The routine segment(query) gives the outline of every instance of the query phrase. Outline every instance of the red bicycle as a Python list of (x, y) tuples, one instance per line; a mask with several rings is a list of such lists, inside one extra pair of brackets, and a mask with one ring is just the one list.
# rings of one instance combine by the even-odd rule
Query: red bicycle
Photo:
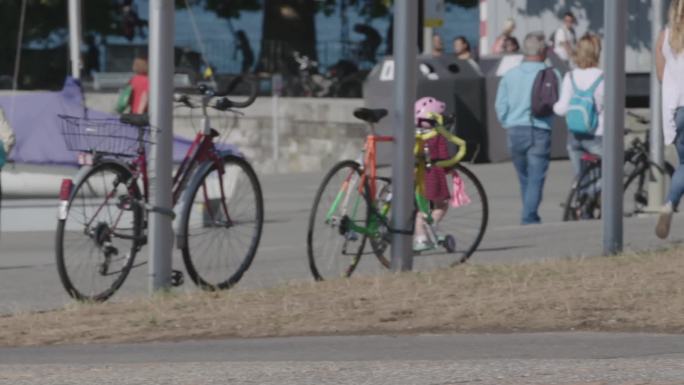
[[(208, 108), (229, 112), (249, 106), (256, 98), (257, 88), (255, 83), (239, 77), (229, 84), (227, 91), (220, 94), (207, 87), (200, 87), (201, 103), (195, 106), (190, 95), (177, 96), (176, 103), (189, 108), (202, 108), (201, 127), (174, 175), (172, 195), (175, 209), (150, 206), (147, 152), (155, 129), (149, 127), (147, 116), (125, 115), (118, 119), (91, 119), (61, 115), (63, 136), (69, 149), (78, 152), (83, 165), (76, 178), (62, 181), (56, 240), (56, 262), (61, 281), (68, 294), (75, 299), (87, 301), (104, 301), (113, 295), (121, 286), (132, 268), (146, 263), (134, 264), (136, 255), (147, 242), (147, 215), (150, 210), (175, 217), (176, 243), (181, 252), (187, 273), (195, 284), (206, 290), (228, 289), (238, 282), (253, 260), (259, 244), (263, 223), (263, 200), (260, 184), (254, 170), (241, 153), (220, 144), (221, 133), (210, 127)], [(246, 99), (241, 101), (231, 100), (225, 95), (246, 86)], [(183, 281), (181, 272), (174, 270), (173, 283), (178, 286)]]

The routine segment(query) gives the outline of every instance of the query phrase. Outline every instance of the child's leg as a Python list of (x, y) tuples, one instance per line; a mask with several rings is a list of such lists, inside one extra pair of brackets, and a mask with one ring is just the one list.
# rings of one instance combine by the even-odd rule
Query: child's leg
[(434, 207), (431, 213), (433, 220), (433, 224), (435, 225), (439, 223), (447, 213), (449, 205), (449, 200), (443, 200), (445, 201), (432, 202)]

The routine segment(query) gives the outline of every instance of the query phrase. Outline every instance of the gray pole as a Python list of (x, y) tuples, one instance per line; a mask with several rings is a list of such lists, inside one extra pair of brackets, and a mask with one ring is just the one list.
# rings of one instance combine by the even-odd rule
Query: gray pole
[(81, 59), (80, 49), (82, 38), (82, 11), (81, 0), (69, 0), (68, 6), (69, 24), (69, 39), (70, 53), (71, 73), (73, 78), (80, 79)]
[(623, 175), (624, 141), (625, 85), (626, 80), (625, 69), (625, 55), (627, 12), (627, 0), (604, 0), (605, 26), (605, 41), (606, 45), (605, 58), (605, 116), (604, 153), (602, 167), (603, 182), (602, 197), (603, 241), (603, 250), (605, 255), (612, 255), (622, 251), (623, 241), (623, 189), (622, 183)]
[[(417, 26), (418, 2), (414, 0), (397, 0), (394, 4), (395, 13), (394, 18), (395, 75), (394, 106), (392, 112), (392, 121), (394, 128), (394, 154), (392, 171), (393, 185), (393, 201), (391, 217), (391, 228), (406, 230), (413, 227), (413, 220), (412, 216), (414, 194), (413, 172), (414, 164), (413, 151), (415, 130), (413, 107), (416, 97), (416, 80), (417, 66), (416, 62), (417, 46)], [(406, 234), (392, 233), (391, 265), (393, 272), (412, 270), (412, 235)]]
[[(650, 98), (651, 118), (650, 141), (650, 156), (652, 161), (661, 167), (664, 167), (664, 144), (662, 130), (661, 108), (662, 99), (660, 83), (657, 77), (657, 73), (655, 64), (656, 48), (656, 44), (658, 36), (663, 27), (663, 7), (662, 0), (652, 0), (652, 56), (653, 60), (650, 83)], [(649, 183), (649, 197), (648, 202), (651, 210), (657, 210), (663, 203), (664, 193), (664, 180), (656, 180)]]
[[(172, 109), (173, 97), (174, 47), (174, 2), (167, 0), (150, 0), (150, 23), (149, 50), (150, 102), (149, 107), (151, 127), (156, 129), (152, 136), (154, 144), (152, 148), (150, 177), (151, 185), (151, 203), (154, 208), (173, 208), (171, 190), (173, 123)], [(171, 260), (173, 241), (172, 218), (167, 214), (156, 211), (149, 211), (150, 229), (149, 235), (150, 241), (149, 289), (151, 293), (170, 287), (171, 267)]]

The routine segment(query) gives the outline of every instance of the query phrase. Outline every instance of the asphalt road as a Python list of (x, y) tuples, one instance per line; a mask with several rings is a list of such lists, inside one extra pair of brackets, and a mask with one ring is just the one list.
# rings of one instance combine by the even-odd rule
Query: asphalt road
[[(517, 183), (511, 164), (476, 165), (472, 167), (485, 186), (490, 202), (490, 223), (485, 237), (478, 252), (471, 258), (471, 263), (508, 263), (559, 257), (600, 255), (602, 248), (601, 221), (589, 221), (566, 223), (560, 222), (562, 211), (561, 207), (571, 180), (571, 170), (568, 162), (553, 162), (548, 174), (544, 201), (540, 211), (544, 225), (522, 227), (518, 225), (520, 206)], [(54, 230), (56, 223), (56, 201), (41, 199), (37, 200), (7, 200), (2, 211), (2, 234), (0, 238), (0, 313), (51, 308), (70, 302), (59, 282), (54, 262)], [(261, 244), (254, 262), (236, 290), (273, 286), (290, 281), (311, 279), (305, 255), (305, 235), (310, 205), (323, 173), (310, 174), (260, 175), (265, 197), (265, 225)], [(684, 241), (684, 223), (681, 218), (675, 217), (673, 236), (669, 242), (662, 242), (653, 235), (655, 215), (625, 220), (625, 250), (630, 251), (649, 250)], [(148, 293), (147, 264), (134, 270), (114, 300)], [(375, 259), (364, 258), (358, 273), (375, 274), (384, 273)], [(174, 267), (182, 269), (181, 257), (177, 252), (174, 256)], [(191, 283), (187, 283), (177, 290), (196, 290)], [(145, 262), (149, 248), (145, 248), (139, 260)]]
[(682, 384), (684, 377), (684, 336), (640, 334), (574, 333), (505, 334), (486, 334), (462, 335), (376, 336), (310, 337), (198, 341), (141, 344), (68, 346), (36, 348), (0, 349), (0, 384), (197, 384), (425, 384), (607, 384)]

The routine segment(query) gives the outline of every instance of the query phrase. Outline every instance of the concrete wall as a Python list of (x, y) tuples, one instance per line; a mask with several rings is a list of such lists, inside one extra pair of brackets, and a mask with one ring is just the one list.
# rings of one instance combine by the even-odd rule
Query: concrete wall
[[(280, 172), (297, 172), (316, 171), (326, 169), (339, 160), (358, 157), (365, 137), (364, 123), (353, 117), (352, 113), (355, 108), (363, 106), (363, 100), (357, 99), (279, 98), (275, 106), (271, 97), (259, 97), (252, 106), (243, 110), (244, 116), (239, 116), (229, 113), (212, 112), (212, 126), (222, 133), (221, 139), (239, 147), (253, 164), (258, 171), (267, 173)], [(191, 113), (186, 107), (174, 110), (174, 133), (191, 139), (200, 125), (198, 109)], [(104, 93), (91, 93), (86, 96), (87, 107), (103, 111), (111, 110), (115, 103), (116, 94)], [(279, 161), (275, 161), (273, 155), (273, 128), (276, 123), (279, 128)], [(274, 119), (274, 107), (277, 112)]]

